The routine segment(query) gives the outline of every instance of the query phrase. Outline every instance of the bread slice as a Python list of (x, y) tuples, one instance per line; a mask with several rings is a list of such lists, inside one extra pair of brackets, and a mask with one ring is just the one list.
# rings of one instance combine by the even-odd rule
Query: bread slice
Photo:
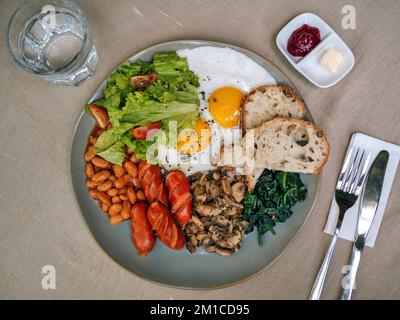
[[(241, 123), (243, 134), (244, 134), (249, 130), (260, 126), (265, 122), (278, 117), (290, 117), (302, 119), (307, 114), (307, 110), (303, 102), (291, 88), (287, 86), (277, 85), (266, 85), (255, 89), (247, 95), (242, 104), (242, 110)], [(254, 190), (256, 183), (263, 172), (265, 168), (254, 168), (251, 173), (245, 177), (247, 187), (250, 192)]]
[(307, 110), (303, 102), (291, 88), (287, 86), (277, 85), (266, 85), (258, 88), (249, 93), (242, 103), (241, 125), (244, 132), (250, 129), (259, 127), (265, 122), (278, 117), (296, 118), (301, 119), (307, 114)]
[(246, 159), (243, 151), (244, 151), (241, 145), (223, 145), (221, 148), (220, 152), (220, 156), (217, 163), (218, 166), (222, 166), (235, 167), (236, 169), (240, 169), (240, 168), (244, 169), (246, 163)]
[(252, 161), (246, 161), (246, 172), (251, 172), (255, 169), (263, 168), (282, 171), (315, 174), (320, 172), (327, 161), (329, 156), (330, 148), (329, 143), (325, 134), (322, 130), (311, 123), (300, 119), (277, 118), (270, 121), (265, 122), (262, 126), (248, 131), (244, 137), (244, 141), (251, 141), (251, 136), (254, 139), (252, 143), (246, 143), (245, 148), (247, 157), (254, 155)]

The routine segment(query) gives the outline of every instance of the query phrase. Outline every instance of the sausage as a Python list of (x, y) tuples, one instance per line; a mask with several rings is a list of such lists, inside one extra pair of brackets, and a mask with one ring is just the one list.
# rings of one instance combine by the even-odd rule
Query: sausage
[(146, 256), (154, 248), (156, 241), (155, 235), (152, 230), (152, 227), (148, 220), (147, 216), (148, 204), (145, 202), (136, 202), (132, 205), (130, 213), (131, 226), (133, 243), (139, 255)]
[(163, 182), (162, 174), (160, 168), (156, 165), (152, 165), (145, 163), (141, 162), (139, 165), (139, 171), (138, 176), (141, 183), (142, 188), (147, 199), (149, 203), (154, 203), (152, 202), (158, 201), (162, 203), (166, 206), (168, 206), (168, 197), (166, 189)]
[(138, 89), (143, 89), (149, 86), (154, 83), (157, 79), (158, 77), (156, 73), (149, 73), (151, 74), (147, 74), (134, 76), (131, 78), (131, 84), (133, 88)]
[(171, 210), (174, 217), (178, 223), (182, 226), (186, 225), (192, 217), (192, 208), (193, 204), (192, 197), (190, 190), (190, 184), (188, 179), (185, 174), (180, 171), (172, 171), (167, 174), (166, 180), (166, 184), (168, 191), (169, 197), (169, 201), (171, 205)]
[(150, 206), (147, 212), (147, 216), (151, 226), (155, 230), (157, 235), (164, 244), (174, 250), (179, 250), (183, 248), (185, 244), (185, 239), (183, 233), (181, 229), (175, 222), (170, 212), (166, 206), (160, 202), (153, 202)]

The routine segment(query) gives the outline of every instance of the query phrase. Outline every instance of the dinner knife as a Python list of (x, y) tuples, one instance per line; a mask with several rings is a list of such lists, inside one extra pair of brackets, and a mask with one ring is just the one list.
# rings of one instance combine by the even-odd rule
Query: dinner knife
[(386, 151), (381, 151), (372, 164), (367, 176), (365, 186), (362, 193), (359, 210), (359, 214), (356, 233), (356, 237), (353, 246), (349, 264), (349, 270), (342, 283), (343, 289), (340, 296), (340, 300), (350, 300), (354, 288), (357, 271), (360, 263), (361, 257), (370, 228), (375, 217), (381, 193), (388, 161), (389, 157), (389, 153)]

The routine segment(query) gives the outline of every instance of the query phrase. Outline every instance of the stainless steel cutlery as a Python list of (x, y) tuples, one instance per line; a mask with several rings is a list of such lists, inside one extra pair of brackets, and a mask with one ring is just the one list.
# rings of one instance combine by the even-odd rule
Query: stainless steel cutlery
[(329, 244), (328, 249), (313, 286), (309, 299), (312, 300), (318, 300), (322, 292), (325, 280), (341, 226), (343, 221), (344, 216), (348, 209), (352, 207), (356, 202), (361, 192), (367, 171), (371, 153), (361, 148), (357, 148), (351, 147), (347, 154), (341, 171), (338, 180), (335, 193), (335, 198), (340, 210), (335, 231)]
[(354, 242), (347, 275), (345, 276), (348, 281), (342, 291), (340, 297), (341, 300), (350, 300), (352, 295), (357, 271), (368, 234), (373, 222), (379, 202), (389, 156), (388, 151), (381, 151), (372, 164), (367, 176), (364, 188), (361, 197), (355, 242)]

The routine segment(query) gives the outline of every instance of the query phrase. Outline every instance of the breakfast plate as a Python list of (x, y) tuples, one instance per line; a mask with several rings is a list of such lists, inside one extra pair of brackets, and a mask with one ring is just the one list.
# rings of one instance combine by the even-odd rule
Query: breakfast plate
[[(293, 209), (294, 214), (284, 223), (279, 224), (274, 228), (275, 234), (270, 233), (263, 235), (263, 246), (259, 246), (256, 232), (248, 233), (242, 241), (240, 250), (231, 256), (222, 256), (215, 254), (208, 254), (203, 250), (198, 250), (192, 254), (187, 250), (176, 251), (164, 246), (159, 240), (151, 253), (146, 258), (137, 254), (132, 244), (131, 225), (127, 221), (117, 225), (110, 224), (107, 216), (102, 213), (98, 205), (90, 196), (86, 186), (85, 161), (83, 156), (87, 147), (88, 139), (96, 123), (94, 119), (87, 113), (83, 111), (76, 126), (72, 142), (70, 165), (73, 186), (77, 200), (85, 220), (94, 237), (102, 249), (117, 263), (141, 278), (159, 284), (182, 288), (210, 289), (223, 287), (235, 284), (256, 275), (265, 269), (280, 256), (286, 247), (294, 240), (310, 214), (316, 200), (320, 184), (320, 174), (313, 175), (301, 174), (301, 179), (307, 188), (308, 192), (304, 201), (297, 203)], [(260, 56), (245, 49), (228, 44), (206, 41), (183, 40), (164, 43), (146, 49), (130, 57), (128, 61), (135, 62), (139, 60), (150, 61), (156, 53), (188, 50), (201, 47), (228, 48), (245, 56), (264, 70), (274, 79), (277, 84), (294, 87), (285, 75), (271, 63)], [(103, 98), (106, 82), (103, 82), (89, 99), (88, 104)], [(306, 120), (312, 122), (311, 114), (307, 112)]]

